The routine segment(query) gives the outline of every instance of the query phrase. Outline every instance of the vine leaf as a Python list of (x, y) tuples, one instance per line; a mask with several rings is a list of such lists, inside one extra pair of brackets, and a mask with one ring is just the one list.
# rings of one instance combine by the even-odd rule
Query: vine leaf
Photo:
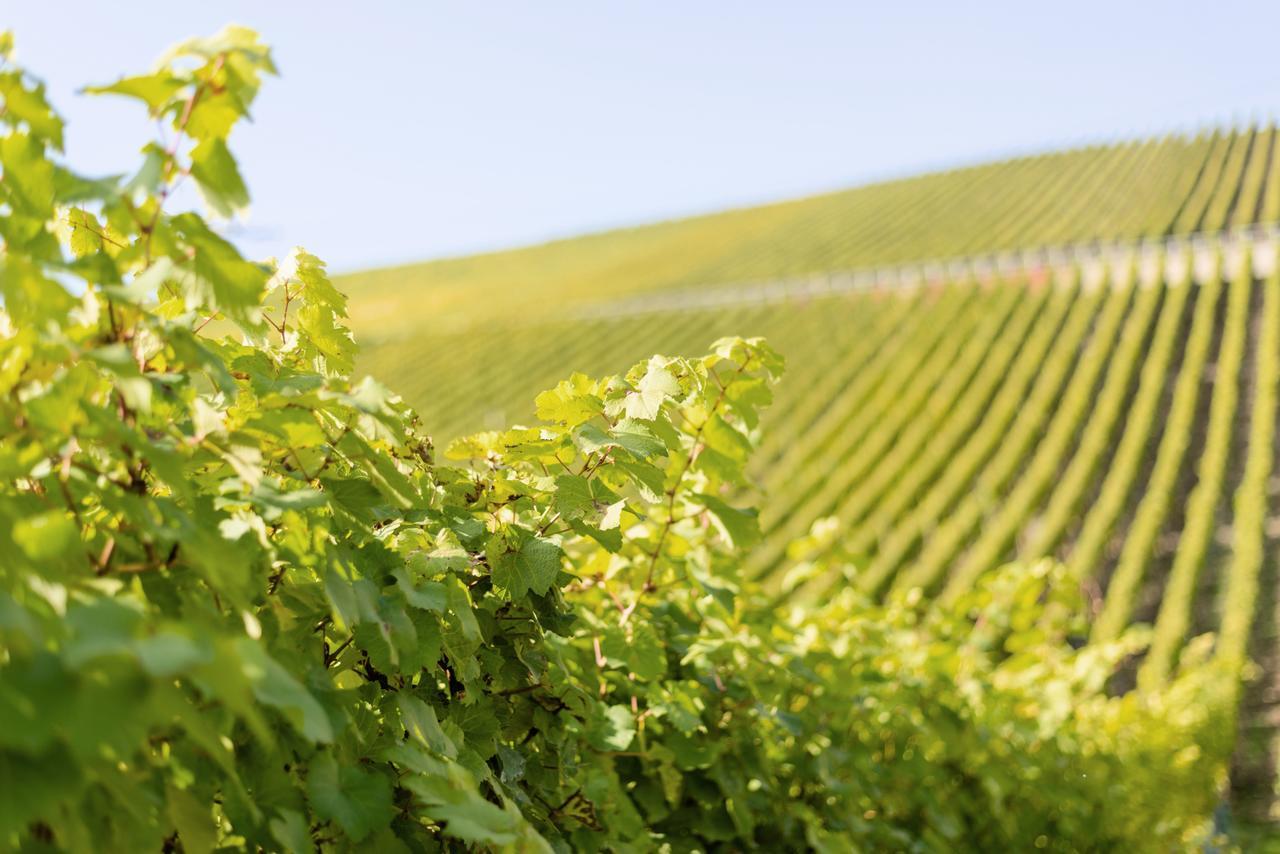
[(192, 149), (190, 172), (196, 181), (202, 197), (211, 210), (219, 216), (229, 219), (246, 208), (249, 203), (249, 193), (235, 161), (223, 139), (215, 136), (201, 142)]
[(390, 783), (384, 776), (351, 766), (340, 767), (331, 753), (321, 753), (312, 759), (308, 775), (308, 796), (317, 814), (323, 818), (336, 821), (353, 841), (358, 842), (389, 823), (393, 815), (392, 790)]
[(735, 508), (715, 496), (702, 494), (698, 496), (706, 508), (716, 529), (732, 547), (740, 549), (748, 546), (759, 540), (760, 534), (756, 513), (752, 510), (746, 510)]
[(527, 535), (516, 550), (502, 552), (493, 559), (492, 569), (494, 582), (505, 589), (512, 598), (522, 598), (531, 591), (539, 595), (545, 595), (553, 583), (561, 567), (562, 552), (559, 546), (549, 540), (532, 535)]
[(627, 394), (625, 404), (626, 415), (630, 418), (652, 420), (656, 418), (667, 399), (678, 394), (680, 390), (679, 384), (659, 357), (651, 360), (645, 374), (636, 385), (636, 390)]

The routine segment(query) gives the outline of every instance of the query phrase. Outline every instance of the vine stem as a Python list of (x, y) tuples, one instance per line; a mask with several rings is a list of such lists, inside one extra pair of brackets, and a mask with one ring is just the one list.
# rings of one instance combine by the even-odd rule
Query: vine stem
[(185, 104), (177, 126), (175, 137), (166, 149), (167, 159), (165, 169), (164, 184), (160, 189), (155, 210), (149, 222), (141, 229), (145, 236), (144, 253), (144, 267), (150, 267), (152, 261), (151, 252), (152, 236), (161, 216), (164, 205), (173, 188), (168, 182), (170, 176), (173, 162), (185, 133), (192, 114), (205, 90), (213, 85), (212, 80), (222, 69), (225, 63), (226, 55), (222, 54), (217, 57), (208, 81), (200, 81)]
[(707, 425), (717, 413), (726, 396), (729, 385), (748, 368), (749, 357), (733, 372), (728, 383), (723, 382), (714, 368), (710, 369), (710, 375), (721, 388), (707, 415), (694, 431), (690, 451), (686, 457), (673, 485), (667, 491), (667, 514), (650, 559), (645, 581), (636, 597), (623, 613), (619, 625), (626, 625), (645, 593), (654, 590), (653, 577), (667, 537), (675, 520), (674, 507), (676, 499), (684, 480), (701, 450), (701, 436)]
[(279, 331), (282, 346), (287, 343), (286, 333), (287, 327), (287, 318), (291, 300), (289, 289), (287, 280), (283, 285), (284, 299), (282, 314)]

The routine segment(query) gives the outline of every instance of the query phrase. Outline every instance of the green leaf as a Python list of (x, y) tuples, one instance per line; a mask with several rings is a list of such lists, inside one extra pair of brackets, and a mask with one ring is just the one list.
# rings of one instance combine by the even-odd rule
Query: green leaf
[(338, 443), (338, 447), (359, 465), (369, 477), (371, 483), (394, 506), (406, 511), (421, 500), (421, 495), (414, 483), (403, 473), (390, 455), (376, 451), (371, 445), (353, 431), (346, 433)]
[(0, 834), (7, 838), (13, 838), (25, 829), (29, 823), (38, 817), (51, 817), (57, 814), (57, 804), (70, 795), (75, 796), (87, 783), (77, 772), (78, 766), (64, 748), (56, 748), (48, 753), (34, 756), (12, 751), (0, 750), (0, 785), (6, 795), (0, 799)]
[(273, 838), (281, 845), (283, 850), (292, 854), (312, 854), (315, 847), (310, 835), (306, 820), (298, 811), (290, 809), (281, 809), (277, 817), (270, 819), (269, 826)]
[(738, 463), (745, 463), (753, 449), (750, 440), (718, 414), (713, 414), (703, 429), (702, 436), (708, 447)]
[(149, 411), (151, 405), (152, 389), (150, 381), (142, 375), (130, 350), (125, 344), (115, 344), (99, 347), (89, 351), (86, 355), (112, 375), (115, 387), (124, 398), (127, 405), (132, 409), (143, 412)]
[(702, 715), (705, 705), (699, 685), (693, 681), (667, 682), (663, 687), (664, 692), (662, 701), (655, 706), (662, 711), (665, 720), (685, 735), (690, 735), (703, 728)]
[(490, 803), (477, 797), (458, 804), (445, 803), (430, 806), (425, 809), (427, 815), (444, 824), (444, 832), (448, 835), (466, 842), (488, 845), (510, 845), (516, 841), (517, 819)]
[(561, 568), (562, 553), (560, 547), (549, 540), (529, 534), (524, 536), (515, 550), (504, 550), (489, 556), (494, 582), (504, 588), (512, 598), (521, 598), (531, 591), (542, 596), (549, 590)]
[(73, 667), (79, 667), (97, 658), (131, 652), (133, 648), (135, 631), (142, 617), (136, 602), (124, 599), (108, 598), (97, 598), (84, 603), (77, 603), (67, 609), (66, 622), (70, 637), (63, 650), (66, 661)]
[(34, 137), (47, 141), (60, 151), (63, 147), (64, 123), (47, 101), (44, 83), (29, 85), (18, 72), (0, 73), (0, 98), (3, 102), (5, 120), (11, 123), (15, 120), (23, 121)]
[(195, 214), (183, 213), (171, 219), (172, 226), (188, 253), (175, 258), (175, 278), (195, 305), (222, 312), (235, 321), (251, 326), (258, 326), (261, 314), (261, 303), (268, 277), (266, 270), (243, 259), (234, 246), (213, 232)]
[(29, 559), (39, 562), (53, 560), (66, 554), (80, 544), (79, 529), (65, 511), (51, 510), (42, 513), (18, 519), (12, 528), (12, 539)]
[(584, 424), (575, 432), (575, 443), (584, 454), (595, 453), (608, 448), (617, 447), (618, 441), (595, 424)]
[(649, 624), (632, 625), (625, 628), (614, 627), (604, 633), (602, 649), (611, 666), (623, 667), (642, 680), (656, 681), (666, 674), (666, 653), (655, 629)]
[(497, 755), (502, 766), (500, 777), (502, 782), (509, 785), (519, 781), (525, 774), (526, 760), (523, 753), (499, 743), (497, 750)]
[(176, 829), (184, 851), (193, 854), (206, 854), (213, 851), (217, 842), (217, 833), (211, 806), (208, 802), (203, 803), (187, 790), (179, 789), (171, 785), (166, 787), (165, 796), (168, 802), (168, 814)]
[(591, 538), (611, 553), (618, 553), (622, 547), (622, 538), (620, 530), (616, 528), (608, 530), (589, 524), (580, 519), (569, 521), (570, 528), (580, 535)]
[(0, 291), (4, 298), (4, 310), (19, 324), (40, 324), (65, 317), (75, 304), (74, 298), (57, 282), (45, 275), (38, 266), (29, 263), (20, 257), (12, 254), (0, 264)]
[(457, 756), (457, 747), (441, 728), (434, 709), (420, 700), (404, 692), (400, 692), (396, 697), (405, 731), (409, 736), (442, 756), (453, 758)]
[(481, 630), (472, 607), (470, 594), (460, 578), (455, 575), (448, 575), (444, 582), (448, 599), (449, 610), (464, 638), (469, 641), (475, 642), (481, 640)]
[(726, 399), (735, 413), (745, 422), (748, 429), (753, 429), (758, 425), (761, 410), (770, 405), (773, 400), (772, 388), (769, 382), (761, 377), (740, 377), (729, 385), (726, 394)]
[(448, 602), (448, 592), (445, 584), (437, 581), (426, 581), (419, 584), (415, 583), (405, 568), (397, 568), (393, 574), (407, 602), (414, 607), (442, 614), (446, 613)]
[(600, 750), (611, 751), (624, 751), (629, 748), (636, 734), (636, 726), (635, 717), (630, 708), (624, 705), (611, 705), (593, 722), (588, 735), (593, 746)]
[(281, 439), (290, 448), (296, 450), (328, 445), (328, 437), (318, 423), (314, 412), (294, 407), (287, 407), (260, 411), (246, 423), (246, 428), (265, 431)]
[(133, 645), (134, 651), (147, 672), (159, 678), (171, 678), (208, 663), (213, 659), (212, 650), (205, 644), (196, 642), (190, 638), (172, 631), (164, 631), (136, 641)]
[(340, 316), (345, 316), (347, 297), (334, 286), (328, 277), (325, 263), (318, 257), (309, 253), (300, 246), (295, 246), (273, 276), (271, 290), (293, 282), (292, 296), (310, 305), (322, 305), (332, 309)]
[(646, 424), (630, 419), (622, 419), (610, 433), (617, 444), (639, 459), (646, 460), (667, 455), (668, 448)]
[(666, 475), (664, 471), (651, 463), (620, 460), (613, 465), (624, 474), (641, 490), (641, 497), (646, 501), (653, 503), (660, 501), (664, 492)]
[(166, 163), (172, 163), (172, 156), (158, 145), (153, 142), (143, 148), (143, 161), (137, 172), (127, 181), (123, 188), (125, 193), (130, 194), (138, 192), (157, 193), (164, 179)]
[(108, 245), (104, 237), (107, 230), (91, 212), (78, 208), (74, 208), (68, 213), (66, 221), (72, 228), (70, 243), (70, 248), (73, 254), (78, 258), (104, 250)]
[(282, 512), (290, 510), (303, 510), (325, 506), (327, 500), (321, 491), (309, 488), (295, 489), (290, 490), (286, 488), (288, 482), (278, 482), (271, 478), (262, 480), (254, 486), (250, 492), (249, 498), (259, 510), (263, 518), (272, 521), (278, 518)]
[(601, 530), (608, 531), (619, 528), (621, 521), (621, 515), (626, 506), (626, 500), (620, 500), (612, 504), (608, 505), (601, 517), (599, 525)]
[(555, 478), (556, 489), (553, 502), (556, 511), (567, 520), (579, 518), (585, 514), (594, 510), (594, 502), (591, 492), (591, 482), (586, 478), (579, 475), (563, 474)]
[(111, 84), (98, 86), (89, 86), (82, 89), (85, 93), (94, 95), (111, 94), (138, 99), (144, 102), (152, 115), (158, 115), (162, 108), (188, 83), (165, 69), (152, 74), (124, 77)]
[(315, 742), (326, 743), (333, 741), (334, 733), (325, 711), (316, 700), (290, 672), (267, 654), (258, 643), (248, 638), (240, 638), (236, 644), (236, 651), (240, 657), (245, 674), (257, 699), (264, 704), (280, 709), (299, 732)]
[(625, 411), (628, 418), (651, 420), (656, 418), (665, 402), (680, 392), (679, 383), (667, 368), (663, 359), (655, 357), (650, 362), (644, 375), (637, 384), (636, 390), (627, 394), (625, 400)]
[(52, 215), (55, 198), (54, 167), (45, 157), (42, 145), (33, 137), (22, 133), (14, 133), (0, 139), (0, 165), (4, 166), (0, 182), (7, 191), (6, 201), (19, 213), (37, 217), (42, 220)]
[[(66, 205), (76, 205), (91, 202), (103, 202), (112, 203), (117, 201), (120, 182), (124, 176), (115, 175), (93, 178), (82, 176), (55, 162), (54, 167), (55, 194), (59, 201)], [(103, 213), (117, 243), (123, 246), (126, 242), (111, 221), (110, 206)]]
[(535, 399), (536, 413), (539, 418), (548, 421), (561, 423), (571, 428), (584, 423), (602, 412), (603, 405), (596, 393), (596, 384), (583, 374), (575, 373), (569, 379), (561, 381), (555, 388), (541, 393)]
[(422, 800), (421, 812), (443, 825), (443, 830), (448, 835), (466, 842), (490, 846), (507, 846), (515, 843), (520, 825), (520, 818), (483, 799), (476, 790), (474, 781), (466, 771), (452, 764), (444, 775), (414, 775), (404, 779), (404, 785)]
[(702, 494), (697, 497), (704, 505), (709, 513), (712, 521), (718, 531), (734, 549), (741, 549), (749, 546), (759, 539), (760, 533), (755, 510), (744, 510), (735, 508), (714, 496)]
[(275, 74), (275, 67), (272, 61), (269, 48), (262, 43), (260, 35), (251, 28), (235, 24), (228, 24), (212, 36), (190, 38), (170, 47), (160, 61), (164, 66), (176, 58), (192, 56), (210, 60), (223, 56), (239, 56), (249, 61), (253, 68)]
[(366, 651), (370, 661), (376, 669), (385, 673), (405, 672), (412, 673), (429, 664), (418, 654), (425, 646), (420, 644), (415, 624), (409, 617), (399, 597), (389, 596), (379, 596), (374, 603), (374, 612), (354, 628), (354, 634), (358, 646)]
[(337, 822), (352, 841), (358, 842), (389, 823), (393, 815), (392, 788), (385, 776), (353, 766), (340, 767), (330, 753), (319, 753), (311, 760), (307, 778), (307, 791), (311, 804), (320, 817)]
[[(224, 139), (229, 135), (236, 123), (247, 115), (244, 104), (239, 102), (228, 92), (208, 94), (202, 97), (192, 110), (186, 123), (185, 131), (193, 140)], [(176, 131), (180, 119), (180, 115), (175, 115), (173, 124)]]
[(248, 207), (250, 201), (248, 192), (235, 161), (224, 141), (216, 136), (200, 142), (190, 153), (191, 160), (190, 173), (196, 181), (202, 197), (213, 213), (224, 218), (230, 218)]
[(384, 386), (371, 377), (366, 376), (358, 382), (352, 384), (349, 393), (342, 395), (340, 399), (360, 411), (373, 416), (382, 417), (394, 415), (395, 411), (391, 405), (392, 393)]
[(293, 317), (304, 341), (325, 356), (330, 371), (343, 374), (351, 372), (357, 347), (352, 334), (340, 321), (339, 316), (329, 307), (316, 304), (304, 304)]

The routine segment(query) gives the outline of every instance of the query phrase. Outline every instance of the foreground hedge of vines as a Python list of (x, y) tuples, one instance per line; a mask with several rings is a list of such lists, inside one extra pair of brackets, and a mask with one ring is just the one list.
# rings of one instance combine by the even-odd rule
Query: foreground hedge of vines
[(153, 71), (92, 90), (139, 100), (166, 131), (133, 174), (94, 180), (75, 174), (61, 158), (63, 125), (37, 80), (13, 64), (7, 38), (0, 75), (0, 292), (0, 845), (31, 850), (111, 851), (312, 850), (881, 850), (1181, 848), (1206, 837), (1232, 732), (1221, 700), (1237, 673), (1191, 661), (1159, 690), (1108, 697), (1106, 680), (1143, 642), (1137, 633), (1077, 649), (1079, 602), (1052, 563), (993, 572), (946, 608), (924, 606), (916, 592), (878, 606), (846, 589), (813, 610), (776, 610), (738, 576), (740, 556), (758, 536), (754, 511), (733, 504), (782, 360), (761, 340), (722, 339), (702, 358), (653, 358), (614, 378), (572, 377), (537, 398), (539, 425), (476, 436), (439, 453), (398, 398), (372, 379), (355, 380), (344, 302), (317, 258), (297, 249), (281, 261), (249, 262), (197, 214), (164, 210), (179, 183), (193, 182), (215, 216), (236, 216), (249, 198), (226, 141), (274, 65), (254, 32), (235, 28), (178, 46)]

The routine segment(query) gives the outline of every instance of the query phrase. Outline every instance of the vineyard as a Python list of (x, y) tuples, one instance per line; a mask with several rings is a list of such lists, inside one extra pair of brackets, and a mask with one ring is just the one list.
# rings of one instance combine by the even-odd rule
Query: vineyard
[[(110, 176), (83, 176), (66, 157), (64, 120), (0, 33), (0, 849), (27, 851), (506, 851), (1224, 851), (1277, 838), (1280, 749), (1280, 473), (1280, 162), (1276, 128), (1222, 131), (1048, 154), (517, 250), (331, 279), (322, 260), (301, 247), (255, 262), (221, 232), (251, 198), (228, 140), (277, 66), (255, 31), (232, 26), (176, 45), (146, 72), (82, 90), (126, 101), (156, 124), (139, 161)], [(192, 183), (210, 219), (179, 204)]]
[[(764, 335), (788, 360), (788, 377), (763, 425), (750, 496), (762, 500), (763, 543), (747, 558), (748, 571), (782, 602), (815, 602), (846, 584), (876, 595), (917, 587), (948, 601), (971, 587), (985, 571), (1012, 559), (1061, 558), (1092, 600), (1093, 639), (1112, 639), (1133, 622), (1154, 626), (1153, 647), (1124, 679), (1158, 685), (1192, 637), (1216, 631), (1215, 656), (1256, 661), (1267, 671), (1240, 698), (1243, 739), (1233, 774), (1239, 808), (1260, 819), (1273, 810), (1280, 671), (1275, 514), (1280, 308), (1273, 236), (1224, 244), (1214, 236), (1276, 220), (1280, 210), (1280, 161), (1274, 158), (1276, 130), (1268, 128), (1085, 149), (898, 181), (818, 198), (588, 237), (510, 252), (348, 277), (353, 319), (366, 346), (363, 366), (407, 394), (445, 446), (449, 437), (532, 418), (532, 397), (573, 369), (593, 374), (620, 369), (648, 352), (693, 353), (723, 334)], [(880, 281), (844, 293), (811, 287), (813, 277), (912, 261), (924, 261), (913, 281)], [(1034, 263), (1002, 264), (1013, 247), (1048, 247)], [(501, 286), (514, 296), (496, 302), (482, 296)], [(551, 300), (561, 314), (544, 317), (536, 304)], [(1105, 244), (1100, 264), (1077, 260)]]
[[(355, 297), (351, 318), (366, 347), (385, 340), (417, 336), (425, 329), (458, 331), (487, 319), (558, 315), (567, 306), (728, 283), (772, 281), (795, 276), (1012, 249), (1199, 232), (1280, 219), (1280, 161), (1273, 161), (1274, 127), (1084, 148), (883, 183), (816, 197), (580, 237), (516, 250), (369, 272), (343, 280)], [(403, 311), (408, 299), (415, 311)]]

